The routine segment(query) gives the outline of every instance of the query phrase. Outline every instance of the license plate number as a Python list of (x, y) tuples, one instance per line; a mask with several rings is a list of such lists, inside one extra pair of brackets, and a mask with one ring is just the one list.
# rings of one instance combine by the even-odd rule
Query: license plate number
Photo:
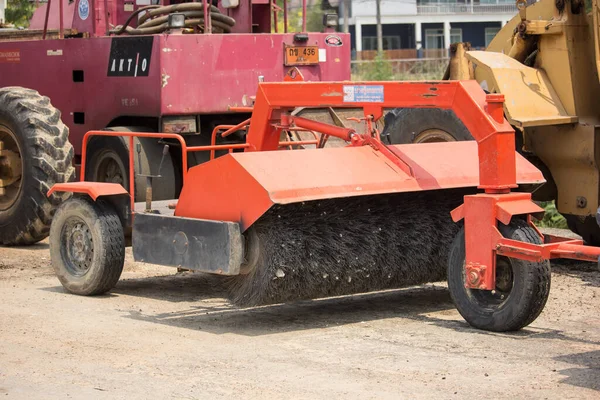
[(318, 46), (290, 46), (285, 48), (285, 66), (304, 65), (319, 64), (319, 55)]

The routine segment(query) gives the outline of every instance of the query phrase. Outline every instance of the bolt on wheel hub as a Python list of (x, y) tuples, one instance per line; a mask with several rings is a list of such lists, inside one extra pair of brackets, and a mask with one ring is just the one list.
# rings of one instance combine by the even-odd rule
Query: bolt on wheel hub
[(420, 133), (413, 141), (415, 143), (427, 143), (448, 142), (452, 142), (457, 141), (452, 135), (445, 131), (440, 129), (432, 128), (433, 129), (428, 129)]
[(103, 182), (114, 183), (124, 185), (124, 172), (123, 167), (120, 162), (116, 159), (116, 155), (111, 152), (105, 152), (100, 158), (97, 165), (98, 165), (95, 176), (97, 181)]
[[(505, 257), (498, 257), (496, 263), (495, 285), (495, 289), (490, 291), (486, 290), (470, 289), (471, 294), (480, 304), (484, 308), (497, 308), (508, 298), (513, 288), (514, 276), (511, 261)], [(466, 278), (473, 281), (474, 275), (468, 274)]]
[(92, 236), (88, 226), (81, 219), (73, 217), (63, 230), (64, 246), (63, 251), (68, 269), (74, 276), (83, 276), (88, 272), (92, 264), (94, 252), (94, 246)]

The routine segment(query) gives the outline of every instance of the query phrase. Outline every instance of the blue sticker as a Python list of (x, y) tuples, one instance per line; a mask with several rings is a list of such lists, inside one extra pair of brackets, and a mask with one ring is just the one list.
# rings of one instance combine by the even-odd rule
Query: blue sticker
[(375, 103), (384, 101), (384, 85), (344, 85), (343, 89), (344, 93), (343, 102), (371, 102)]
[(89, 0), (80, 0), (78, 6), (78, 14), (81, 20), (85, 20), (88, 18), (90, 10), (89, 4)]

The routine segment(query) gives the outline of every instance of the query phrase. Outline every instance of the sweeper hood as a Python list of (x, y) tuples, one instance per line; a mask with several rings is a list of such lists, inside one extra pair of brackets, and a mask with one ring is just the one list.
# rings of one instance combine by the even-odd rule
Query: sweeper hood
[[(193, 168), (189, 172), (174, 215), (185, 217), (237, 222), (244, 232), (275, 204), (287, 204), (328, 199), (396, 193), (496, 186), (502, 187), (504, 181), (530, 185), (544, 183), (541, 172), (513, 150), (508, 158), (496, 159), (494, 153), (477, 151), (493, 143), (514, 148), (514, 132), (502, 115), (502, 100), (493, 95), (486, 95), (476, 82), (445, 82), (344, 83), (266, 83), (260, 85), (247, 137), (247, 147), (243, 153), (232, 153)], [(371, 123), (381, 117), (384, 108), (404, 106), (450, 108), (463, 122), (478, 142), (429, 143), (417, 145), (385, 145)], [(297, 106), (316, 107), (363, 107), (365, 116), (364, 132), (290, 116), (289, 111)], [(303, 129), (349, 141), (348, 147), (306, 149), (299, 151), (278, 151), (281, 131)], [(480, 164), (479, 153), (486, 157)]]
[[(247, 152), (230, 154), (191, 169), (187, 178), (191, 184), (185, 185), (181, 194), (175, 215), (193, 218), (238, 222), (244, 231), (248, 228), (275, 204), (286, 204), (346, 197), (463, 188), (476, 188), (479, 184), (479, 174), (476, 142), (454, 142), (417, 145), (387, 146), (391, 151), (405, 161), (414, 175), (403, 170), (371, 146), (339, 148), (311, 149), (300, 151)], [(544, 180), (539, 170), (521, 156), (517, 154), (517, 183), (522, 184), (542, 184)]]

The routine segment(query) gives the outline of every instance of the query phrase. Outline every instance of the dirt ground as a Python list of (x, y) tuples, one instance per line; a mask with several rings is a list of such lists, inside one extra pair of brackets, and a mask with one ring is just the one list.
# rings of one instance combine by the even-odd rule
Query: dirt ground
[(47, 242), (28, 248), (0, 248), (0, 397), (26, 399), (42, 398), (129, 399), (166, 398), (180, 399), (215, 398), (307, 399), (490, 398), (600, 398), (600, 274), (592, 264), (555, 264), (550, 299), (542, 315), (530, 327), (514, 334), (494, 334), (471, 329), (456, 312), (444, 284), (373, 294), (251, 309), (236, 309), (227, 302), (217, 279), (198, 274), (175, 274), (175, 270), (132, 263), (130, 252), (122, 280), (110, 295), (88, 298), (66, 294), (51, 271)]

